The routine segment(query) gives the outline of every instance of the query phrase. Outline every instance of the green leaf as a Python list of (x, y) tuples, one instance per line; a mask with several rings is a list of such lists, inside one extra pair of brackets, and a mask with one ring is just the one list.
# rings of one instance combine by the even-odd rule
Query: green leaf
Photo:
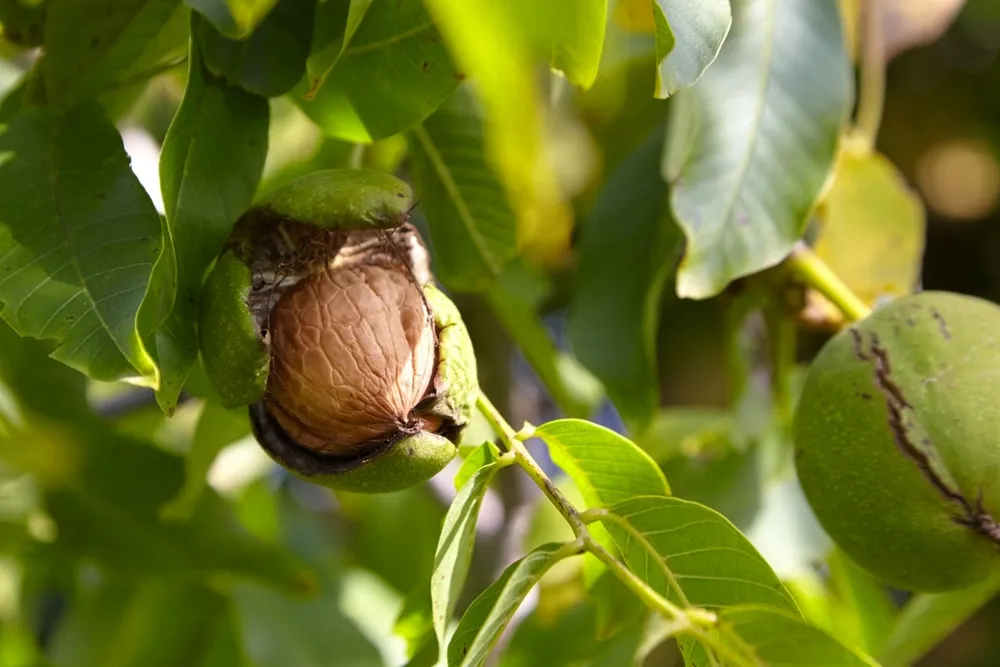
[[(637, 540), (616, 523), (605, 523), (630, 568), (661, 595), (681, 604), (680, 592), (691, 605), (709, 608), (724, 608), (739, 604), (762, 604), (797, 614), (798, 610), (793, 599), (764, 559), (744, 536), (722, 515), (702, 505), (680, 499), (654, 496), (637, 496), (614, 505), (609, 511), (622, 519), (652, 547), (659, 562), (651, 562), (652, 554)], [(665, 571), (672, 573), (676, 588), (667, 577)]]
[(911, 598), (902, 609), (884, 643), (884, 647), (878, 654), (884, 667), (906, 667), (916, 662), (1000, 592), (1000, 578), (995, 578), (974, 586), (953, 592), (934, 594), (918, 594)]
[(267, 16), (270, 11), (278, 4), (279, 0), (184, 0), (190, 7), (197, 10), (203, 15), (223, 34), (230, 38), (241, 39), (251, 34), (255, 29)]
[(66, 617), (56, 626), (51, 655), (55, 663), (80, 667), (173, 667), (181, 664), (192, 667), (226, 667), (239, 664), (239, 648), (234, 637), (226, 599), (218, 593), (198, 584), (172, 580), (150, 580), (136, 584), (108, 581), (83, 592), (74, 599)]
[[(853, 292), (870, 306), (875, 307), (887, 300), (910, 294), (918, 287), (925, 242), (924, 235), (925, 221), (924, 210), (919, 196), (908, 188), (902, 176), (888, 159), (867, 149), (846, 144), (840, 152), (834, 179), (817, 212), (820, 224), (815, 250), (831, 269)], [(838, 309), (818, 294), (815, 300), (827, 315), (836, 321), (842, 318)]]
[(149, 331), (156, 324), (139, 317), (140, 308), (149, 295), (151, 303), (172, 296), (172, 285), (158, 285), (152, 271), (162, 255), (161, 224), (153, 204), (132, 172), (117, 130), (102, 117), (98, 107), (81, 106), (60, 117), (47, 109), (27, 108), (17, 113), (6, 126), (0, 127), (0, 301), (4, 303), (3, 317), (20, 335), (54, 339), (59, 343), (52, 356), (96, 379), (111, 380), (127, 377), (156, 388), (160, 374), (149, 352)]
[(376, 648), (342, 611), (335, 581), (324, 584), (319, 595), (305, 599), (293, 598), (261, 586), (241, 585), (236, 587), (233, 597), (245, 654), (254, 667), (329, 667), (333, 664), (351, 667), (384, 667), (384, 663)]
[(479, 469), (461, 489), (453, 501), (444, 519), (435, 556), (434, 570), (431, 579), (431, 598), (435, 636), (439, 647), (443, 647), (447, 628), (459, 596), (465, 584), (475, 540), (475, 529), (481, 504), (494, 475), (502, 465), (495, 461)]
[(164, 506), (161, 515), (166, 520), (186, 520), (190, 518), (197, 507), (202, 494), (207, 488), (207, 475), (219, 452), (228, 445), (250, 434), (250, 425), (246, 409), (227, 410), (217, 403), (207, 400), (202, 410), (185, 461), (184, 484), (177, 496), (168, 504)]
[(487, 293), (487, 299), (492, 310), (507, 334), (519, 348), (561, 411), (565, 414), (575, 417), (588, 417), (603, 396), (603, 389), (598, 381), (571, 355), (557, 348), (539, 315), (537, 292), (548, 290), (548, 285), (533, 272), (522, 264), (512, 262)]
[(15, 45), (28, 48), (41, 46), (43, 42), (46, 7), (46, 3), (27, 3), (20, 0), (0, 0), (0, 25), (2, 25), (2, 33), (5, 40)]
[(697, 2), (682, 0), (654, 0), (653, 7), (657, 68), (655, 96), (662, 99), (674, 94), (680, 89), (694, 84), (715, 60), (732, 25), (732, 16), (729, 0), (701, 0)]
[(480, 108), (467, 86), (463, 86), (431, 116), (411, 130), (409, 143), (414, 182), (421, 208), (429, 222), (437, 273), (448, 287), (457, 290), (481, 290), (487, 288), (516, 250), (516, 219), (503, 187), (486, 157), (484, 131)]
[(500, 455), (497, 446), (492, 442), (487, 442), (482, 445), (474, 449), (463, 461), (461, 466), (455, 475), (454, 484), (456, 491), (460, 491), (465, 485), (479, 469), (495, 462)]
[(844, 640), (851, 639), (851, 643), (875, 656), (880, 652), (892, 630), (896, 615), (896, 606), (882, 584), (875, 578), (849, 559), (844, 553), (836, 549), (827, 560), (830, 573), (830, 587), (844, 608), (840, 622), (833, 633)]
[[(672, 199), (673, 211), (688, 240), (687, 251), (678, 275), (677, 294), (682, 297), (705, 298), (719, 293), (730, 282), (780, 262), (800, 237), (835, 159), (838, 136), (847, 116), (851, 99), (850, 73), (836, 0), (794, 0), (780, 4), (769, 0), (733, 0), (733, 26), (716, 61), (695, 85), (677, 96), (664, 168), (666, 177), (673, 182)], [(810, 57), (800, 58), (790, 55), (803, 44), (810, 44)]]
[(657, 170), (663, 139), (663, 132), (658, 130), (611, 175), (580, 230), (579, 261), (569, 314), (568, 329), (573, 348), (582, 363), (600, 379), (619, 412), (634, 434), (643, 432), (653, 417), (659, 404), (659, 379), (656, 348), (663, 287), (673, 272), (683, 247), (683, 240), (677, 228), (669, 218), (667, 189)]
[(61, 0), (48, 3), (44, 39), (42, 65), (48, 103), (63, 107), (92, 96), (117, 84), (149, 47), (179, 4), (181, 0)]
[(534, 435), (547, 443), (553, 461), (577, 484), (588, 508), (609, 508), (634, 496), (669, 496), (670, 488), (660, 469), (648, 455), (626, 438), (604, 427), (582, 420), (564, 419), (546, 423), (536, 429)]
[(539, 547), (508, 567), (499, 578), (478, 596), (465, 612), (448, 646), (448, 666), (478, 667), (484, 663), (522, 601), (547, 570), (561, 560), (579, 552), (575, 545), (551, 543)]
[(373, 0), (325, 80), (319, 81), (302, 80), (291, 95), (306, 114), (330, 136), (354, 141), (365, 142), (393, 135), (427, 118), (455, 89), (464, 76), (457, 71), (431, 19), (420, 0)]
[(268, 144), (269, 108), (266, 100), (224, 83), (203, 70), (197, 40), (193, 40), (187, 87), (179, 108), (167, 132), (160, 160), (160, 173), (166, 216), (177, 258), (178, 282), (177, 299), (167, 321), (158, 333), (158, 348), (161, 358), (171, 354), (173, 374), (166, 376), (158, 399), (168, 410), (174, 406), (181, 388), (197, 357), (195, 326), (198, 317), (203, 275), (223, 246), (237, 218), (251, 203), (262, 172)]
[(773, 666), (786, 665), (808, 665), (812, 667), (877, 667), (877, 663), (841, 643), (821, 630), (804, 622), (798, 617), (786, 611), (771, 608), (742, 605), (720, 611), (719, 621), (736, 633), (741, 641), (737, 646), (750, 649), (751, 653), (758, 660), (752, 664)]
[(607, 21), (607, 0), (550, 0), (546, 2), (536, 2), (532, 0), (518, 0), (512, 4), (517, 23), (521, 31), (528, 34), (537, 52), (549, 58), (553, 67), (563, 72), (570, 82), (583, 88), (589, 88), (596, 79), (601, 58)]
[(207, 21), (196, 21), (195, 30), (201, 45), (206, 68), (230, 84), (265, 97), (279, 96), (292, 90), (305, 73), (314, 16), (316, 8), (316, 0), (284, 0), (275, 7), (248, 38), (240, 40), (227, 38)]
[(545, 127), (545, 112), (535, 82), (533, 48), (511, 4), (488, 0), (424, 0), (456, 60), (466, 73), (476, 78), (476, 89), (485, 111), (487, 154), (504, 185), (517, 216), (519, 245), (524, 255), (542, 261), (559, 258), (568, 250), (572, 219), (554, 172)]
[(307, 60), (307, 68), (311, 89), (317, 89), (322, 85), (353, 36), (372, 3), (373, 0), (322, 0), (318, 3), (311, 44), (311, 51)]

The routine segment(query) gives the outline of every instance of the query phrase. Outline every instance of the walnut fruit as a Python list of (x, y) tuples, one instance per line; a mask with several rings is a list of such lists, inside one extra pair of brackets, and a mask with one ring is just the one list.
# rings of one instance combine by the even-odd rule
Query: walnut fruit
[(412, 198), (409, 188), (395, 177), (368, 169), (321, 171), (296, 179), (274, 192), (241, 217), (207, 281), (200, 326), (203, 366), (225, 406), (248, 405), (256, 438), (273, 459), (300, 476), (330, 486), (365, 492), (391, 491), (422, 481), (436, 473), (455, 455), (457, 439), (471, 417), (477, 389), (475, 360), (467, 332), (455, 306), (431, 282), (427, 253), (415, 228), (407, 220)]
[(978, 298), (940, 292), (926, 292), (893, 301), (828, 341), (807, 374), (797, 411), (794, 430), (796, 467), (804, 493), (821, 524), (845, 553), (867, 570), (899, 588), (920, 591), (943, 591), (966, 587), (1000, 572), (1000, 307)]

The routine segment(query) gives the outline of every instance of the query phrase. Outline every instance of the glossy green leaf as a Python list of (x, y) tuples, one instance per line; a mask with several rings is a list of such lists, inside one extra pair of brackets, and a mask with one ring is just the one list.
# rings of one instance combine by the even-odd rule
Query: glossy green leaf
[(454, 483), (456, 490), (460, 490), (472, 477), (479, 469), (496, 461), (500, 454), (497, 446), (490, 441), (476, 448), (465, 457), (460, 468), (455, 474)]
[(430, 224), (430, 239), (434, 246), (435, 272), (448, 287), (457, 290), (480, 290), (488, 287), (516, 251), (516, 219), (501, 183), (485, 155), (484, 130), (480, 107), (468, 87), (463, 86), (431, 116), (411, 130), (409, 141), (414, 182), (421, 208)]
[(498, 462), (492, 462), (479, 469), (461, 489), (453, 501), (444, 520), (436, 550), (434, 569), (431, 579), (431, 598), (435, 636), (439, 647), (443, 647), (449, 622), (465, 583), (474, 546), (476, 524), (481, 504), (494, 475), (502, 467)]
[(455, 67), (431, 19), (420, 0), (373, 0), (324, 81), (303, 80), (291, 94), (305, 113), (317, 123), (328, 136), (363, 142), (386, 137), (399, 132), (425, 119), (452, 93), (464, 77)]
[(250, 425), (246, 409), (227, 410), (214, 402), (207, 400), (199, 417), (185, 462), (184, 484), (177, 496), (168, 504), (164, 506), (160, 515), (167, 519), (178, 520), (189, 519), (197, 507), (202, 494), (207, 488), (207, 475), (219, 452), (228, 445), (250, 434)]
[(85, 590), (75, 599), (67, 617), (59, 622), (53, 643), (51, 656), (56, 663), (78, 667), (174, 667), (181, 664), (192, 667), (229, 667), (239, 664), (239, 649), (230, 623), (227, 600), (217, 592), (190, 582), (155, 579), (136, 584), (107, 581), (94, 588)]
[(743, 605), (724, 610), (719, 614), (720, 621), (738, 636), (737, 646), (745, 651), (744, 655), (756, 658), (755, 663), (769, 666), (788, 665), (804, 665), (828, 667), (878, 667), (877, 663), (817, 628), (806, 623), (796, 616), (785, 611), (749, 605)]
[(197, 356), (195, 325), (198, 318), (202, 282), (206, 270), (220, 251), (238, 217), (251, 203), (262, 172), (268, 144), (269, 107), (266, 100), (220, 81), (203, 69), (197, 45), (193, 39), (187, 86), (180, 106), (166, 135), (160, 160), (160, 173), (166, 216), (177, 258), (178, 290), (174, 308), (158, 336), (159, 355), (173, 354), (172, 375), (165, 375), (159, 399), (164, 407), (171, 409)]
[(656, 0), (652, 3), (655, 26), (656, 54), (658, 64), (655, 97), (666, 98), (682, 88), (694, 84), (715, 60), (732, 24), (732, 16), (729, 0), (701, 0), (697, 3), (684, 0)]
[[(682, 297), (703, 298), (717, 294), (731, 281), (781, 262), (802, 234), (811, 210), (833, 166), (839, 134), (850, 108), (851, 94), (849, 62), (845, 50), (836, 0), (794, 0), (782, 3), (765, 0), (733, 0), (733, 26), (715, 62), (695, 85), (677, 97), (664, 168), (666, 177), (673, 182), (672, 199), (673, 211), (688, 240), (687, 250), (678, 275), (677, 293)], [(795, 56), (805, 43), (809, 45), (810, 58)]]
[(557, 348), (538, 313), (538, 300), (531, 295), (541, 288), (537, 276), (521, 264), (512, 262), (487, 293), (487, 301), (508, 335), (519, 348), (557, 405), (563, 413), (575, 417), (588, 417), (603, 396), (603, 389), (598, 381), (571, 355)]
[(4, 302), (3, 317), (20, 335), (54, 339), (59, 343), (52, 356), (96, 379), (111, 380), (129, 376), (152, 388), (159, 383), (159, 371), (150, 354), (149, 333), (155, 323), (139, 316), (147, 296), (152, 307), (162, 298), (172, 297), (172, 285), (157, 284), (152, 274), (163, 250), (161, 223), (153, 205), (129, 167), (119, 134), (95, 106), (87, 105), (60, 116), (46, 109), (27, 108), (19, 112), (0, 131), (0, 301)]
[(546, 423), (536, 429), (534, 435), (546, 442), (553, 460), (578, 486), (588, 508), (609, 508), (634, 496), (669, 496), (670, 488), (660, 469), (648, 455), (626, 438), (604, 427), (582, 420), (564, 419)]
[(878, 655), (884, 667), (904, 667), (914, 664), (977, 611), (1000, 593), (1000, 579), (996, 578), (973, 586), (953, 592), (934, 594), (918, 594), (911, 598), (901, 610)]
[(116, 85), (148, 48), (179, 4), (181, 0), (62, 0), (49, 3), (45, 27), (43, 68), (47, 102), (69, 107), (73, 102), (85, 99)]
[(545, 114), (534, 76), (532, 45), (521, 25), (517, 13), (511, 3), (499, 3), (492, 0), (425, 0), (428, 9), (439, 25), (442, 35), (463, 71), (476, 79), (477, 91), (485, 112), (487, 153), (505, 187), (518, 219), (518, 238), (523, 254), (543, 261), (559, 259), (568, 250), (572, 220), (554, 173), (545, 128)]
[(251, 34), (280, 0), (184, 0), (190, 7), (197, 10), (209, 20), (220, 32), (228, 37), (236, 39), (244, 38)]
[(523, 600), (548, 569), (561, 560), (577, 553), (571, 545), (552, 543), (539, 547), (508, 567), (500, 577), (477, 597), (465, 612), (448, 646), (448, 667), (478, 667), (484, 664), (493, 648)]
[[(655, 559), (640, 542), (615, 523), (606, 524), (630, 568), (660, 594), (682, 604), (680, 593), (692, 605), (709, 608), (722, 608), (740, 604), (760, 604), (797, 613), (795, 602), (768, 564), (745, 537), (722, 515), (702, 505), (676, 498), (649, 496), (635, 496), (610, 507), (611, 512), (625, 521), (635, 533), (641, 535), (657, 554)], [(666, 571), (672, 573), (677, 586), (673, 586), (666, 575)]]
[(683, 246), (683, 240), (675, 224), (669, 219), (667, 187), (657, 172), (664, 133), (656, 132), (611, 175), (580, 230), (579, 261), (569, 314), (568, 329), (573, 348), (582, 363), (600, 379), (619, 412), (633, 433), (641, 433), (652, 419), (659, 404), (659, 378), (656, 347), (663, 288), (674, 270)]
[(378, 651), (342, 610), (336, 588), (336, 581), (325, 584), (318, 595), (305, 599), (289, 597), (271, 589), (259, 586), (243, 585), (237, 587), (233, 596), (244, 651), (253, 667), (330, 667), (333, 663), (350, 667), (386, 667)]
[(222, 34), (208, 21), (197, 21), (195, 30), (201, 45), (205, 67), (231, 85), (240, 87), (252, 93), (266, 97), (275, 97), (290, 91), (300, 80), (305, 73), (314, 16), (316, 8), (316, 0), (283, 0), (273, 9), (249, 37), (241, 40), (228, 38)]

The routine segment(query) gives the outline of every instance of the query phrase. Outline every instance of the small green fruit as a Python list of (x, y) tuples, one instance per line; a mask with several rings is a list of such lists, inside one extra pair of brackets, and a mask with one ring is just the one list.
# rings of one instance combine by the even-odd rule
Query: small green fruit
[(894, 301), (833, 338), (818, 355), (806, 379), (795, 419), (796, 465), (802, 488), (821, 525), (845, 552), (867, 570), (891, 584), (904, 589), (930, 592), (961, 589), (1000, 572), (1000, 434), (1000, 307), (978, 298), (939, 292), (926, 292)]
[(468, 334), (453, 303), (432, 285), (427, 253), (415, 228), (407, 222), (413, 196), (408, 186), (392, 176), (371, 170), (349, 169), (316, 172), (294, 180), (271, 193), (241, 217), (207, 281), (199, 329), (203, 367), (226, 407), (250, 405), (251, 423), (259, 444), (280, 464), (301, 477), (320, 484), (358, 492), (391, 492), (424, 481), (439, 471), (456, 455), (458, 438), (470, 419), (477, 391), (476, 366)]

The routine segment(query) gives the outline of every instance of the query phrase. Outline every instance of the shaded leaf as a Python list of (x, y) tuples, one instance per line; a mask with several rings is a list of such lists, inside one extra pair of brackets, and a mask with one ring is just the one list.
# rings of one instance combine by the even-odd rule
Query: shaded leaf
[(493, 312), (508, 335), (519, 348), (563, 414), (579, 417), (587, 417), (603, 397), (603, 389), (598, 381), (571, 355), (557, 348), (537, 311), (537, 303), (530, 296), (531, 291), (539, 287), (537, 277), (520, 264), (511, 263), (487, 293), (487, 299)]
[(168, 504), (164, 506), (161, 514), (165, 519), (176, 520), (185, 520), (190, 518), (207, 486), (207, 475), (219, 452), (228, 445), (250, 434), (250, 425), (246, 409), (228, 410), (214, 401), (206, 401), (199, 418), (185, 461), (184, 484), (177, 496)]
[(448, 646), (448, 666), (477, 667), (483, 664), (524, 598), (550, 567), (561, 560), (578, 552), (570, 545), (551, 543), (537, 548), (508, 567), (500, 577), (477, 597), (465, 612)]
[(45, 28), (43, 68), (48, 103), (66, 106), (114, 86), (144, 53), (179, 4), (181, 0), (62, 0), (48, 4)]
[(302, 80), (291, 94), (303, 111), (319, 125), (327, 135), (353, 141), (366, 142), (395, 134), (425, 119), (454, 91), (463, 77), (456, 69), (431, 20), (420, 0), (373, 0), (324, 81)]
[(0, 130), (0, 290), (4, 318), (20, 335), (53, 339), (60, 343), (51, 356), (95, 378), (108, 381), (128, 376), (155, 388), (160, 375), (148, 348), (151, 323), (140, 317), (140, 309), (148, 295), (152, 306), (161, 298), (173, 298), (172, 285), (158, 284), (152, 272), (162, 253), (161, 222), (151, 201), (132, 172), (117, 130), (102, 117), (98, 107), (87, 105), (60, 116), (41, 108), (25, 108)]
[(659, 402), (659, 383), (656, 348), (663, 287), (676, 266), (676, 260), (683, 248), (683, 239), (667, 213), (667, 189), (657, 170), (664, 133), (656, 132), (611, 175), (580, 230), (579, 261), (569, 314), (568, 329), (573, 348), (582, 363), (600, 379), (619, 412), (633, 433), (641, 433), (653, 417)]
[(429, 223), (437, 274), (448, 287), (458, 290), (479, 290), (487, 288), (516, 250), (516, 218), (501, 184), (485, 155), (484, 132), (480, 108), (468, 87), (462, 87), (431, 116), (411, 130), (409, 143), (414, 182), (420, 205)]
[(266, 100), (224, 83), (203, 70), (197, 41), (192, 39), (192, 50), (186, 91), (167, 133), (160, 159), (160, 176), (167, 220), (177, 258), (178, 281), (177, 298), (170, 316), (157, 336), (160, 356), (171, 355), (171, 375), (164, 374), (164, 382), (158, 399), (164, 408), (171, 409), (197, 356), (196, 326), (203, 276), (221, 249), (238, 217), (251, 203), (262, 172), (268, 145), (269, 108)]
[(283, 0), (273, 9), (248, 38), (240, 40), (227, 38), (207, 21), (196, 21), (196, 32), (202, 48), (205, 66), (210, 71), (230, 84), (265, 97), (275, 97), (290, 91), (300, 80), (305, 73), (313, 22), (317, 0)]
[(918, 594), (911, 598), (902, 609), (884, 643), (884, 647), (878, 654), (882, 664), (888, 667), (905, 667), (916, 662), (1000, 592), (1000, 579), (995, 578), (974, 586), (953, 592), (933, 594)]
[(373, 0), (321, 0), (317, 6), (316, 18), (314, 22), (310, 53), (307, 59), (307, 69), (311, 90), (315, 91), (321, 86), (343, 52), (345, 46), (349, 44)]
[(732, 17), (729, 0), (702, 0), (698, 2), (689, 2), (685, 0), (655, 0), (652, 4), (655, 29), (656, 58), (658, 62), (655, 97), (666, 98), (681, 88), (694, 84), (702, 74), (715, 60), (732, 24)]
[(431, 579), (431, 596), (433, 625), (438, 646), (443, 647), (449, 622), (466, 580), (475, 540), (475, 529), (480, 507), (493, 476), (502, 465), (494, 461), (479, 469), (461, 489), (453, 501), (445, 517), (436, 550), (434, 569)]
[(498, 3), (491, 0), (426, 0), (427, 7), (438, 23), (442, 35), (463, 71), (476, 78), (477, 90), (485, 111), (487, 156), (497, 169), (517, 216), (519, 246), (527, 256), (543, 261), (557, 261), (567, 252), (572, 221), (570, 212), (563, 198), (550, 161), (542, 103), (534, 81), (532, 47), (520, 25), (517, 13), (509, 3)]
[(51, 657), (58, 664), (80, 667), (171, 667), (181, 664), (192, 667), (228, 667), (239, 664), (240, 650), (233, 635), (226, 598), (198, 584), (169, 580), (149, 580), (138, 584), (110, 581), (83, 592), (75, 599), (66, 618), (61, 620), (53, 641)]
[(536, 429), (534, 435), (545, 441), (554, 462), (575, 481), (588, 508), (609, 508), (634, 496), (670, 495), (670, 488), (660, 469), (647, 454), (626, 438), (604, 427), (582, 420), (564, 419), (546, 423)]
[[(849, 63), (845, 50), (836, 0), (795, 0), (778, 4), (769, 0), (733, 0), (733, 26), (716, 61), (695, 85), (677, 97), (664, 167), (666, 177), (673, 182), (672, 199), (673, 211), (688, 240), (687, 250), (678, 275), (677, 294), (682, 297), (703, 298), (717, 294), (731, 281), (781, 262), (802, 234), (809, 214), (833, 164), (839, 134), (847, 114), (851, 97)], [(792, 56), (807, 44), (810, 58)]]
[[(722, 515), (702, 505), (676, 498), (637, 495), (610, 508), (611, 512), (626, 521), (632, 530), (642, 535), (656, 552), (659, 562), (635, 539), (621, 527), (613, 523), (605, 523), (629, 567), (657, 592), (677, 603), (682, 603), (680, 591), (691, 605), (708, 608), (728, 607), (739, 604), (762, 604), (797, 614), (796, 603), (767, 563), (746, 538)], [(669, 582), (664, 570), (673, 574), (679, 591)]]
[[(848, 144), (840, 153), (833, 182), (817, 212), (820, 222), (819, 234), (815, 244), (815, 251), (827, 264), (863, 301), (874, 307), (890, 299), (910, 294), (918, 287), (924, 247), (924, 210), (919, 197), (907, 187), (901, 175), (886, 157)], [(835, 321), (842, 318), (839, 310), (816, 293), (812, 298), (826, 315)]]
[(746, 605), (725, 609), (719, 615), (720, 622), (735, 632), (741, 641), (740, 648), (749, 647), (751, 655), (757, 658), (757, 663), (767, 666), (790, 665), (808, 665), (816, 667), (878, 667), (875, 662), (841, 643), (821, 630), (806, 623), (798, 617), (784, 610)]
[(190, 7), (197, 10), (209, 20), (220, 32), (228, 37), (238, 39), (247, 37), (266, 17), (271, 10), (278, 4), (279, 0), (184, 0)]

